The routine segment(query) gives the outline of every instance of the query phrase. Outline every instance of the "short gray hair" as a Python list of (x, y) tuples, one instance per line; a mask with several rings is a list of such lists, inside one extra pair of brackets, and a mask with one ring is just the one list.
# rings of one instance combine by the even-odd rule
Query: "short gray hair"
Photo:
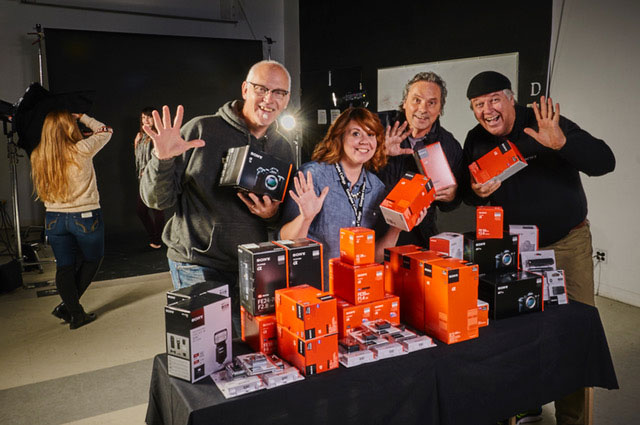
[(291, 77), (289, 71), (280, 62), (273, 60), (262, 60), (252, 65), (247, 74), (245, 80), (248, 81), (252, 80), (253, 75), (256, 69), (261, 66), (266, 65), (278, 67), (283, 71), (284, 71), (287, 76), (288, 80), (288, 86), (287, 90), (291, 92)]
[(421, 72), (417, 74), (412, 78), (408, 81), (404, 88), (403, 93), (402, 100), (399, 106), (399, 109), (404, 112), (404, 104), (408, 95), (410, 89), (412, 85), (418, 82), (422, 81), (436, 83), (434, 84), (438, 85), (441, 91), (441, 115), (445, 114), (444, 113), (444, 109), (447, 93), (446, 84), (442, 78), (438, 74), (428, 71), (430, 72)]

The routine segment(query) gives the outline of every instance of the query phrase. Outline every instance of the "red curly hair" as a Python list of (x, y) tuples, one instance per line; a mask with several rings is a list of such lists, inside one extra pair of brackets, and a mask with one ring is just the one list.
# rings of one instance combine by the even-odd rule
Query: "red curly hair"
[(343, 143), (343, 138), (351, 121), (355, 122), (362, 127), (365, 131), (375, 134), (377, 143), (376, 150), (372, 158), (364, 164), (365, 169), (372, 171), (377, 171), (386, 165), (387, 161), (384, 144), (385, 140), (385, 135), (384, 128), (376, 114), (364, 108), (360, 107), (355, 108), (351, 107), (341, 113), (336, 120), (330, 127), (322, 141), (317, 144), (312, 155), (312, 160), (318, 162), (323, 162), (331, 164), (338, 163), (344, 154)]

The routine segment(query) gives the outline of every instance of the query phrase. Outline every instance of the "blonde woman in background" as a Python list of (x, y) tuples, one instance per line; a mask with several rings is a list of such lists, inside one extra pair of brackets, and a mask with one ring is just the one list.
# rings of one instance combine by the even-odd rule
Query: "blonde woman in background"
[[(51, 314), (70, 324), (70, 329), (76, 329), (96, 319), (95, 313), (86, 313), (79, 301), (98, 271), (104, 255), (104, 226), (100, 205), (93, 160), (96, 153), (105, 146), (112, 136), (112, 129), (85, 114), (73, 114), (64, 110), (48, 112), (43, 125), (40, 142), (31, 155), (32, 177), (37, 197), (44, 202), (46, 209), (45, 231), (56, 258), (56, 286), (62, 301)], [(85, 139), (78, 126), (77, 119), (94, 133)]]

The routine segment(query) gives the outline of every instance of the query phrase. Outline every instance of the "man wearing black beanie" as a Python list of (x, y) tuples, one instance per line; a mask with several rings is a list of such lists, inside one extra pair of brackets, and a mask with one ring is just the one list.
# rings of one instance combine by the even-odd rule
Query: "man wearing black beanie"
[[(561, 116), (559, 106), (543, 96), (531, 109), (516, 104), (509, 79), (496, 71), (486, 71), (477, 75), (470, 81), (467, 93), (471, 108), (479, 124), (468, 133), (463, 149), (466, 166), (507, 140), (515, 144), (529, 165), (503, 182), (492, 180), (480, 185), (469, 176), (462, 185), (464, 203), (472, 205), (488, 204), (503, 206), (505, 224), (532, 224), (538, 227), (540, 249), (554, 249), (557, 268), (564, 270), (569, 299), (591, 305), (595, 305), (591, 236), (587, 214), (587, 201), (580, 177), (580, 172), (595, 177), (611, 172), (615, 167), (615, 156), (605, 142), (592, 136), (571, 121)], [(556, 419), (558, 424), (584, 424), (584, 391), (580, 390), (556, 402)]]

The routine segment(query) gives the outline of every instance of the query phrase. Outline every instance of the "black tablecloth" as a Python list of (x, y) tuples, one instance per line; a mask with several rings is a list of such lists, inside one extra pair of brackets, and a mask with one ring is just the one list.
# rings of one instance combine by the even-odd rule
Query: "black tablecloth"
[[(265, 390), (226, 400), (209, 377), (194, 385), (168, 376), (166, 354), (156, 355), (154, 362), (146, 421), (150, 424), (303, 424), (428, 424), (449, 425), (488, 424), (522, 411), (552, 401), (583, 387), (596, 386), (615, 390), (618, 386), (606, 339), (597, 309), (578, 303), (549, 307), (545, 311), (492, 322), (488, 327), (480, 328), (480, 338), (451, 345), (440, 343), (437, 347), (348, 369), (342, 367), (286, 386)], [(234, 340), (234, 354), (247, 353), (247, 347)]]

